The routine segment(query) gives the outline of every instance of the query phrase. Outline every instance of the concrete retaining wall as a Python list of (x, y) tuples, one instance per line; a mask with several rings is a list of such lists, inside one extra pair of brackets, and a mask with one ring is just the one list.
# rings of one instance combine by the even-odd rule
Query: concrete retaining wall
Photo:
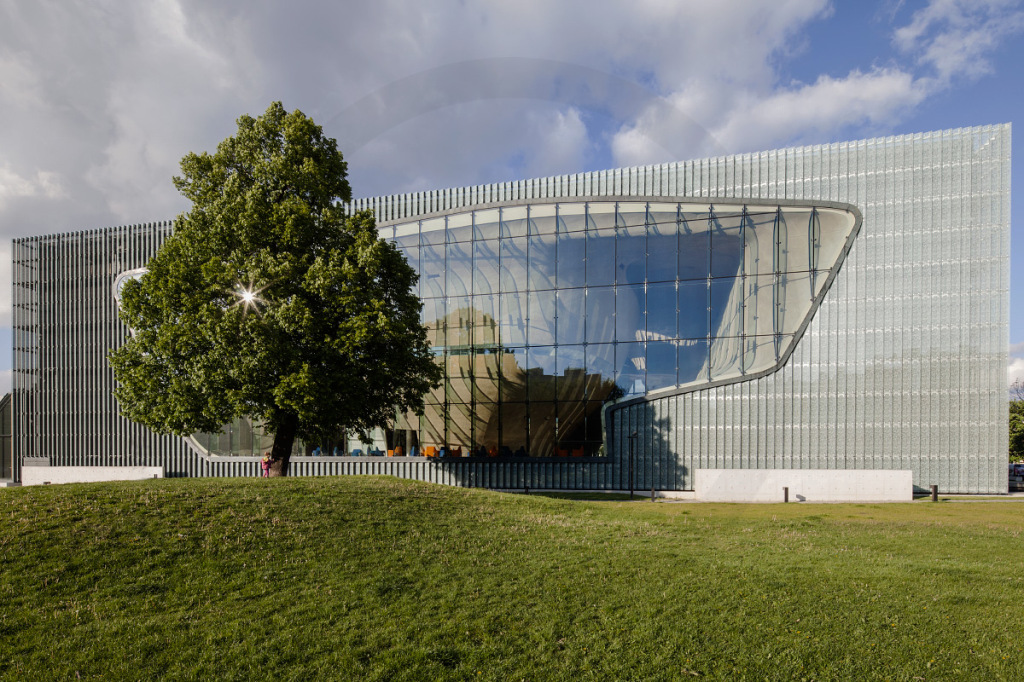
[(788, 488), (790, 502), (911, 502), (913, 498), (912, 472), (908, 470), (811, 470), (719, 469), (698, 469), (695, 473), (695, 495), (697, 500), (723, 502), (784, 502), (784, 488)]
[(21, 483), (25, 486), (34, 485), (125, 480), (139, 480), (165, 477), (163, 467), (143, 466), (23, 466), (21, 471), (22, 475)]

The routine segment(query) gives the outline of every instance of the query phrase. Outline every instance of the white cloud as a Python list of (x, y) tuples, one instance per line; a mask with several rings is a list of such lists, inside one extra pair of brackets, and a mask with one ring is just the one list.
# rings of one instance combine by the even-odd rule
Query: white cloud
[(823, 75), (813, 84), (781, 89), (765, 97), (747, 95), (739, 98), (722, 125), (713, 129), (714, 137), (731, 149), (752, 149), (768, 140), (792, 140), (804, 137), (820, 137), (847, 126), (869, 123), (891, 123), (902, 113), (921, 102), (927, 94), (926, 89), (908, 73), (897, 69), (879, 69), (869, 73), (853, 72), (841, 79)]
[(651, 126), (656, 124), (653, 116), (649, 115), (635, 124), (623, 128), (614, 136), (611, 142), (613, 156), (617, 166), (628, 167), (670, 160), (671, 153), (656, 142), (652, 135)]
[(1020, 343), (1010, 344), (1008, 351), (1007, 382), (1010, 387), (1017, 381), (1024, 383), (1024, 342), (1018, 342)]
[(1, 210), (10, 199), (30, 197), (41, 197), (47, 199), (57, 199), (66, 196), (59, 177), (55, 172), (37, 170), (34, 174), (27, 177), (20, 175), (7, 164), (0, 166), (0, 208)]
[(29, 63), (29, 57), (25, 54), (11, 54), (0, 57), (0, 97), (23, 106), (28, 105), (38, 105), (43, 103), (37, 76)]
[(474, 178), (475, 182), (490, 182), (534, 176), (575, 172), (590, 165), (594, 147), (581, 112), (573, 107), (562, 107), (556, 103), (538, 103), (496, 98), (462, 103), (430, 111), (398, 124), (346, 156), (352, 170), (350, 177), (355, 193), (364, 195), (366, 186), (387, 186), (395, 193), (464, 184), (466, 168), (475, 164)]
[(940, 81), (946, 82), (957, 76), (978, 76), (992, 71), (987, 54), (1008, 36), (1024, 28), (1024, 13), (1016, 0), (931, 0), (927, 6), (914, 13), (910, 23), (894, 32), (894, 42), (901, 50), (916, 57), (918, 63), (933, 68)]
[[(725, 152), (716, 134), (698, 123), (694, 119), (710, 120), (704, 114), (710, 115), (721, 107), (722, 90), (716, 87), (693, 83), (685, 91), (668, 98), (656, 98), (635, 119), (624, 125), (612, 136), (610, 146), (615, 165), (630, 166), (680, 160), (679, 149), (689, 150), (688, 158), (697, 158), (706, 155), (716, 155)], [(683, 112), (695, 113), (693, 117)]]
[(537, 141), (536, 149), (524, 168), (525, 176), (551, 175), (573, 173), (585, 166), (588, 152), (592, 146), (587, 129), (579, 110), (571, 107), (569, 109), (531, 114), (529, 124), (535, 130), (534, 137)]
[[(912, 62), (876, 66), (866, 71), (855, 68), (844, 76), (822, 74), (812, 83), (779, 83), (771, 72), (766, 80), (753, 70), (736, 70), (728, 80), (699, 75), (677, 83), (668, 97), (676, 107), (708, 125), (710, 137), (729, 151), (749, 151), (811, 140), (829, 139), (842, 131), (895, 123), (930, 96), (949, 87), (954, 77), (977, 77), (992, 69), (987, 56), (1011, 35), (1024, 29), (1024, 12), (1011, 0), (935, 0), (914, 14), (907, 25), (894, 30), (893, 41), (903, 53), (912, 56)], [(611, 142), (617, 164), (633, 165), (667, 160), (664, 150), (652, 140), (672, 135), (672, 131), (660, 123), (658, 115), (648, 110), (620, 129)], [(759, 42), (766, 65), (785, 52), (792, 40)], [(807, 13), (791, 17), (790, 32), (820, 15)], [(739, 34), (749, 39), (741, 24)]]
[[(710, 139), (730, 151), (746, 151), (806, 139), (819, 139), (845, 127), (866, 124), (890, 123), (927, 97), (927, 87), (908, 73), (897, 69), (877, 69), (868, 73), (852, 72), (843, 79), (822, 75), (814, 84), (797, 84), (765, 94), (751, 90), (730, 91), (710, 84), (689, 87), (671, 97), (672, 106), (678, 110), (703, 112), (697, 118), (719, 121), (708, 130)], [(616, 135), (612, 143), (616, 162), (623, 165), (635, 165), (670, 160), (664, 149), (654, 140), (674, 136), (680, 133), (665, 124), (663, 112), (652, 107), (643, 113), (635, 124), (624, 126)]]
[(1010, 358), (1007, 369), (1007, 385), (1011, 386), (1017, 381), (1024, 383), (1024, 358), (1016, 357), (1018, 358)]

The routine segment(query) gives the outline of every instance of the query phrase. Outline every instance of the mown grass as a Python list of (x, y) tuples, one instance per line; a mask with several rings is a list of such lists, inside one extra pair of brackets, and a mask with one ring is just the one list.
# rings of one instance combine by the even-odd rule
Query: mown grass
[(707, 505), (560, 499), (451, 488), (384, 478), (171, 480), (0, 490), (0, 676), (13, 679), (280, 679), (667, 680), (697, 677), (728, 679), (1024, 679), (1024, 503), (997, 501), (879, 505)]

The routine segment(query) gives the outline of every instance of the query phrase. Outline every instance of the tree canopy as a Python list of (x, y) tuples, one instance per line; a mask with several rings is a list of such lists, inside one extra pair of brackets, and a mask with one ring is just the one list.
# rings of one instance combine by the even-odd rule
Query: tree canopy
[(421, 411), (422, 395), (438, 382), (440, 376), (419, 317), (421, 303), (412, 290), (418, 276), (395, 246), (379, 238), (371, 212), (347, 215), (342, 203), (351, 199), (346, 164), (334, 140), (300, 111), (289, 113), (276, 102), (260, 117), (240, 116), (236, 134), (220, 143), (215, 153), (187, 154), (173, 183), (193, 207), (176, 219), (174, 232), (147, 265), (147, 273), (123, 287), (120, 315), (133, 334), (109, 356), (118, 382), (116, 393), (122, 414), (161, 433), (186, 434), (217, 430), (235, 417), (246, 416), (262, 422), (274, 435), (271, 474), (285, 474), (295, 437), (319, 441), (342, 428), (363, 432), (390, 422), (398, 411)]
[(1018, 461), (1024, 461), (1024, 383), (1019, 379), (1010, 387), (1009, 418), (1009, 458), (1011, 462)]

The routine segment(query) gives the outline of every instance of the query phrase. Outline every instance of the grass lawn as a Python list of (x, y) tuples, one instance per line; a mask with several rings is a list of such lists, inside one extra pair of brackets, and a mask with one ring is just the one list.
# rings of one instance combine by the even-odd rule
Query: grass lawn
[(1024, 679), (1024, 501), (919, 502), (887, 505), (719, 505), (583, 500), (450, 488), (385, 478), (174, 480), (0, 489), (0, 677), (15, 679), (253, 679), (508, 680), (845, 679)]

